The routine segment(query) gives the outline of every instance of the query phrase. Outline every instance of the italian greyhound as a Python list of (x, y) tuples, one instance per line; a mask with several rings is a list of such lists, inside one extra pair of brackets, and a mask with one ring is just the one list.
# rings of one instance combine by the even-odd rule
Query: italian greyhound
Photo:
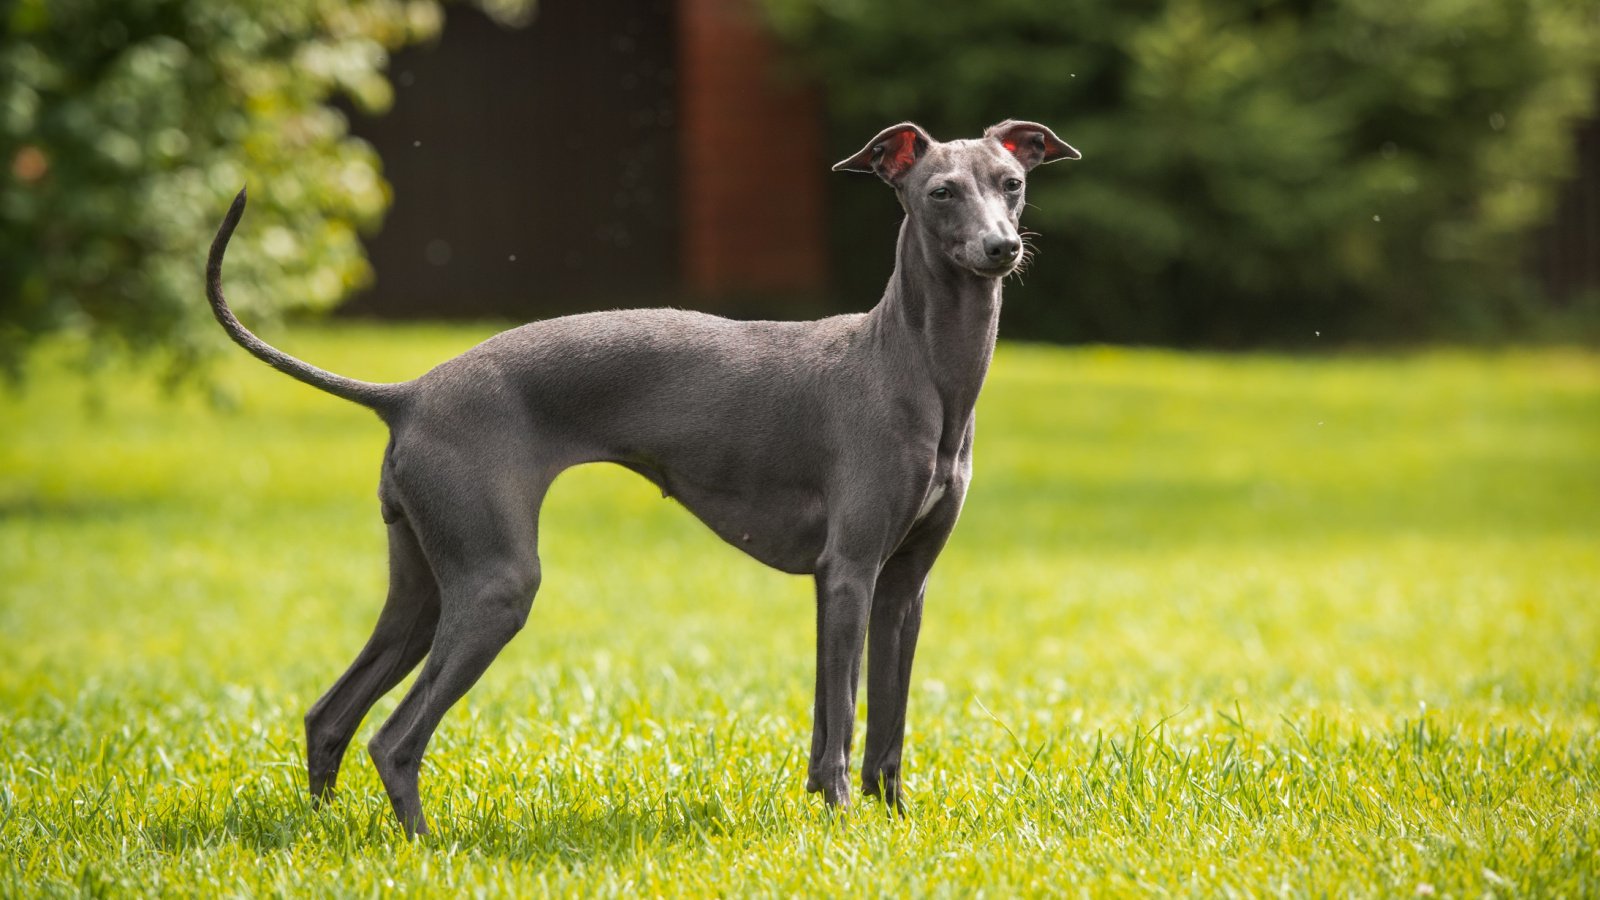
[(1007, 119), (973, 139), (939, 143), (914, 123), (887, 128), (833, 170), (874, 174), (893, 187), (904, 210), (892, 276), (881, 299), (871, 311), (804, 322), (738, 321), (674, 309), (607, 311), (540, 321), (501, 333), (409, 382), (379, 384), (350, 379), (307, 364), (264, 343), (237, 320), (221, 293), (221, 264), (247, 200), (243, 189), (235, 199), (210, 249), (206, 284), (213, 313), (232, 339), (259, 359), (302, 382), (372, 409), (390, 428), (378, 491), (389, 544), (389, 592), (371, 637), (347, 670), (305, 716), (309, 786), (315, 800), (332, 790), (346, 748), (369, 708), (426, 657), (419, 677), (367, 747), (407, 836), (428, 833), (417, 784), (424, 752), (442, 717), (473, 685), (527, 619), (542, 576), (537, 547), (540, 505), (555, 476), (571, 466), (598, 461), (617, 463), (647, 478), (734, 546), (778, 571), (815, 576), (817, 634), (814, 721), (806, 787), (837, 809), (850, 805), (849, 763), (863, 645), (869, 642), (863, 791), (903, 814), (900, 771), (909, 681), (929, 572), (956, 521), (970, 482), (975, 405), (995, 347), (1002, 281), (1025, 257), (1018, 229), (1027, 172), (1040, 164), (1081, 155), (1043, 125)]

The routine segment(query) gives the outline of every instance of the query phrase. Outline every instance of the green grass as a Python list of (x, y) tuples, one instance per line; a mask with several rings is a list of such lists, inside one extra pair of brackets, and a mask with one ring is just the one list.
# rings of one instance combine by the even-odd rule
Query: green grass
[[(615, 895), (1077, 894), (1596, 895), (1600, 879), (1600, 355), (1554, 350), (1307, 359), (1003, 346), (981, 406), (976, 476), (963, 521), (935, 572), (913, 686), (907, 752), (910, 819), (889, 820), (874, 803), (837, 822), (804, 789), (814, 623), (809, 582), (768, 571), (724, 545), (640, 478), (603, 466), (574, 471), (559, 481), (544, 512), (544, 586), (528, 626), (438, 732), (422, 778), (436, 837), (407, 845), (360, 747), (396, 700), (388, 697), (363, 726), (332, 805), (312, 811), (303, 792), (301, 715), (363, 643), (383, 594), (383, 541), (374, 489), (385, 434), (372, 415), (298, 385), (237, 353), (220, 374), (238, 393), (234, 412), (162, 398), (141, 378), (106, 378), (93, 413), (78, 382), (47, 366), (26, 394), (0, 403), (0, 894), (506, 894)], [(482, 337), (482, 330), (343, 326), (295, 332), (286, 348), (340, 371), (378, 379), (411, 376)]]

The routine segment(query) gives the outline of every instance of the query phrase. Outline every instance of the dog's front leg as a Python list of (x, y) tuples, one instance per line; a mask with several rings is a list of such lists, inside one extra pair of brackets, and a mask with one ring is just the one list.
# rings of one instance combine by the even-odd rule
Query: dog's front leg
[(862, 652), (879, 562), (832, 557), (824, 560), (816, 572), (818, 615), (818, 661), (813, 748), (806, 790), (822, 792), (828, 805), (844, 809), (850, 805), (849, 763)]
[(920, 629), (927, 578), (955, 523), (965, 491), (961, 483), (917, 525), (897, 552), (884, 564), (875, 586), (869, 626), (867, 672), (867, 728), (862, 771), (863, 794), (881, 797), (887, 807), (904, 814), (901, 798), (901, 761), (911, 669)]

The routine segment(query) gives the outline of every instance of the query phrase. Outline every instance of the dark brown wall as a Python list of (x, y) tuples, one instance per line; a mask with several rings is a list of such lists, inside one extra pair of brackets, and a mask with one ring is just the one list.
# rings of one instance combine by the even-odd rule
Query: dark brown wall
[(381, 231), (366, 240), (377, 283), (345, 309), (355, 314), (440, 317), (495, 316), (523, 320), (592, 308), (669, 302), (748, 315), (801, 315), (827, 280), (823, 201), (827, 169), (817, 97), (783, 78), (780, 53), (745, 0), (544, 0), (526, 29), (503, 29), (469, 6), (451, 5), (440, 41), (396, 54), (390, 68), (397, 99), (388, 114), (353, 119), (353, 131), (377, 146), (395, 199)]
[(389, 69), (397, 94), (391, 112), (353, 121), (353, 131), (377, 146), (395, 199), (381, 231), (367, 241), (377, 283), (347, 308), (350, 312), (394, 316), (499, 316), (522, 320), (585, 308), (660, 302), (676, 293), (678, 278), (677, 126), (673, 8), (668, 0), (545, 0), (530, 27), (505, 30), (466, 5), (450, 5), (442, 38), (436, 44), (397, 52)]

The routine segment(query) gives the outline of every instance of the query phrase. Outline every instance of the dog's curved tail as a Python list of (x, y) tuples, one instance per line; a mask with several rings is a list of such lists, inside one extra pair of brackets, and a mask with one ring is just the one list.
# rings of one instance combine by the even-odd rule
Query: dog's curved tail
[(210, 250), (207, 268), (207, 294), (215, 317), (233, 340), (256, 357), (281, 372), (333, 395), (371, 408), (387, 421), (410, 394), (408, 383), (372, 383), (349, 378), (316, 367), (272, 347), (242, 325), (225, 300), (221, 283), (222, 262), (230, 239), (242, 215), (247, 200), (246, 190), (240, 189), (216, 235)]

